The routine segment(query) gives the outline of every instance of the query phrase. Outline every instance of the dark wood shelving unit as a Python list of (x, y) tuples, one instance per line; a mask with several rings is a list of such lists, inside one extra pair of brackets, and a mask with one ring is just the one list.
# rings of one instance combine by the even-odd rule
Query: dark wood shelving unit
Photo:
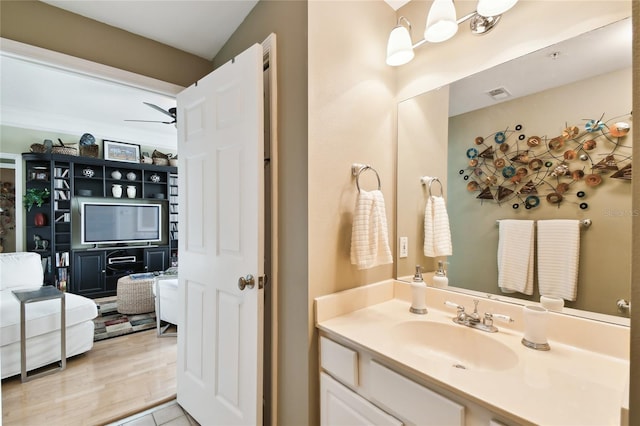
[[(34, 206), (26, 215), (26, 246), (28, 251), (38, 252), (42, 257), (46, 284), (71, 292), (94, 298), (115, 295), (117, 278), (132, 273), (164, 270), (177, 261), (177, 180), (178, 176), (176, 167), (110, 161), (96, 158), (55, 154), (23, 153), (26, 173), (26, 188), (49, 188), (50, 198), (40, 207)], [(79, 199), (104, 198), (113, 198), (112, 185), (122, 185), (122, 199), (164, 200), (169, 215), (166, 245), (132, 246), (122, 245), (105, 247), (79, 248), (74, 245), (75, 233), (79, 233), (80, 224), (74, 223), (74, 202)], [(39, 213), (44, 214), (46, 221), (43, 226), (36, 226), (35, 216)], [(46, 248), (36, 250), (34, 236), (45, 241)], [(127, 197), (127, 186), (135, 187), (135, 197)], [(112, 175), (116, 170), (120, 173), (119, 177)]]

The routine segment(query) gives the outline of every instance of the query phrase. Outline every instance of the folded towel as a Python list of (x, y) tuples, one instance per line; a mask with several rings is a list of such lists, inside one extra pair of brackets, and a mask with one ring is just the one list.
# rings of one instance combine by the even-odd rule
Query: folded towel
[(393, 263), (393, 260), (388, 240), (388, 231), (384, 198), (382, 192), (378, 190), (370, 191), (361, 190), (357, 197), (352, 229), (351, 250), (351, 263), (357, 266), (358, 269), (368, 269), (380, 265)]
[(452, 248), (449, 221), (444, 198), (440, 196), (429, 196), (425, 207), (424, 228), (424, 255), (428, 257), (447, 256), (452, 255)]
[(538, 246), (537, 250), (538, 260), (537, 269), (540, 295), (560, 297), (566, 300), (575, 301), (577, 296), (577, 284), (580, 244), (580, 220), (539, 220), (537, 224), (538, 230)]
[(507, 293), (519, 292), (528, 295), (533, 295), (534, 249), (534, 222), (531, 220), (500, 220), (499, 225), (499, 238), (497, 255), (498, 269), (498, 284), (502, 292)]

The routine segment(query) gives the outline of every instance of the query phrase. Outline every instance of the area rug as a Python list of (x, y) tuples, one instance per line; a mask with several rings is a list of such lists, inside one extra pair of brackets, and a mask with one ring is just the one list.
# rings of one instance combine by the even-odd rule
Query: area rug
[(155, 312), (140, 314), (122, 314), (117, 311), (117, 299), (115, 298), (103, 299), (95, 302), (98, 306), (98, 316), (93, 320), (95, 325), (94, 338), (94, 342), (110, 338), (146, 330), (152, 329), (156, 327), (156, 317)]

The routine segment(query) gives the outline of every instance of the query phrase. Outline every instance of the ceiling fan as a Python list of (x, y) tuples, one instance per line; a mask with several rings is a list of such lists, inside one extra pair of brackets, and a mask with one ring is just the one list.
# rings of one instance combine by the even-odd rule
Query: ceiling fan
[(143, 120), (126, 120), (124, 121), (137, 122), (149, 122), (156, 123), (171, 124), (175, 124), (177, 120), (177, 108), (173, 107), (166, 110), (154, 104), (146, 102), (142, 102), (146, 105), (158, 111), (159, 111), (172, 118), (172, 121), (165, 121)]

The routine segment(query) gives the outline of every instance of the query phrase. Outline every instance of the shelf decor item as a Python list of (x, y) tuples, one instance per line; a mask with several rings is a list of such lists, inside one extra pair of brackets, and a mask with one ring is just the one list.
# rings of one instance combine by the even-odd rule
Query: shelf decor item
[(95, 137), (89, 133), (85, 133), (80, 137), (79, 143), (80, 155), (83, 156), (97, 158), (99, 154), (99, 146), (95, 142)]
[(157, 150), (154, 150), (152, 154), (152, 161), (154, 165), (165, 166), (169, 164), (169, 160), (170, 156), (161, 152)]
[(104, 140), (103, 153), (104, 151), (104, 159), (107, 160), (125, 162), (136, 163), (140, 163), (140, 146), (136, 144)]
[(43, 212), (39, 212), (35, 214), (34, 219), (34, 225), (38, 227), (45, 226), (46, 224), (46, 217)]
[(112, 193), (113, 197), (117, 198), (121, 198), (122, 194), (122, 185), (118, 184), (113, 184), (112, 187)]
[(126, 176), (127, 180), (132, 181), (134, 181), (135, 180), (137, 176), (134, 172), (131, 171), (126, 174)]
[(37, 188), (28, 188), (23, 197), (23, 203), (25, 208), (30, 211), (33, 206), (41, 207), (50, 196), (50, 191), (46, 188), (41, 189)]
[(62, 140), (58, 138), (59, 145), (56, 145), (52, 146), (51, 151), (52, 154), (60, 154), (64, 155), (77, 156), (78, 154), (78, 149), (73, 146), (69, 145), (65, 145)]
[(128, 198), (135, 198), (136, 196), (136, 187), (132, 185), (128, 186), (127, 187), (127, 194)]

